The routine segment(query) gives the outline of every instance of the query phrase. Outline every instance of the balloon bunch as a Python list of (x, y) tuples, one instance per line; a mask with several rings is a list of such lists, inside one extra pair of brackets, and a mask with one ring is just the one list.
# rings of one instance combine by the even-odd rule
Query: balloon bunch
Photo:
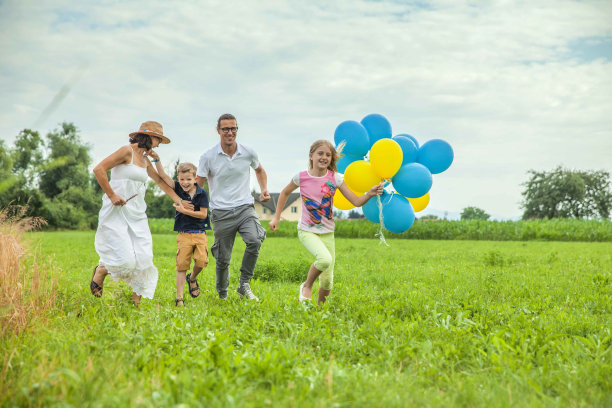
[[(344, 179), (349, 189), (359, 196), (379, 182), (385, 182), (385, 191), (379, 200), (371, 199), (362, 208), (365, 218), (379, 224), (381, 212), (383, 220), (383, 227), (394, 233), (400, 233), (409, 229), (415, 220), (415, 212), (422, 211), (429, 204), (429, 191), (432, 185), (432, 174), (438, 174), (449, 168), (454, 158), (453, 150), (447, 142), (439, 139), (432, 139), (420, 146), (416, 138), (407, 134), (399, 134), (392, 137), (391, 125), (384, 116), (377, 114), (369, 114), (360, 121), (345, 121), (339, 124), (335, 131), (334, 140), (337, 146), (343, 144), (342, 155), (337, 165), (339, 172), (344, 173)], [(354, 207), (337, 189), (334, 198), (334, 207), (343, 210), (348, 210)]]

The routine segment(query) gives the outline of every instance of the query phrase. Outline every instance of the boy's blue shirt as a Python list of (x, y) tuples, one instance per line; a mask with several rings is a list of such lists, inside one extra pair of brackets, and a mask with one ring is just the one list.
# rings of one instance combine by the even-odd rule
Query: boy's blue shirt
[[(209, 215), (204, 219), (193, 217), (176, 211), (175, 216), (174, 231), (201, 230), (211, 230)], [(196, 183), (196, 191), (193, 197), (190, 197), (188, 193), (184, 191), (179, 182), (175, 180), (174, 192), (183, 200), (191, 201), (194, 206), (194, 211), (198, 211), (202, 208), (209, 208), (209, 201), (207, 192)]]

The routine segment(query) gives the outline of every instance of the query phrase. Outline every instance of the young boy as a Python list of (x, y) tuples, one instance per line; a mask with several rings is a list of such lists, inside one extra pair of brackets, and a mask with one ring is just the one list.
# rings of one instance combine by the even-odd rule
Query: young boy
[[(177, 289), (175, 305), (181, 307), (185, 305), (183, 297), (183, 289), (187, 281), (189, 294), (194, 298), (199, 296), (200, 291), (196, 276), (208, 265), (208, 254), (206, 230), (210, 230), (210, 223), (208, 213), (209, 202), (207, 193), (195, 182), (197, 167), (191, 163), (180, 163), (177, 168), (177, 181), (173, 181), (165, 172), (158, 158), (151, 156), (156, 166), (156, 170), (167, 184), (173, 187), (175, 192), (179, 196), (184, 207), (180, 208), (176, 205), (177, 210), (175, 215), (174, 230), (178, 232), (177, 241), (177, 252), (176, 263), (177, 267), (176, 284)], [(192, 273), (186, 274), (191, 264), (192, 257), (194, 261)]]

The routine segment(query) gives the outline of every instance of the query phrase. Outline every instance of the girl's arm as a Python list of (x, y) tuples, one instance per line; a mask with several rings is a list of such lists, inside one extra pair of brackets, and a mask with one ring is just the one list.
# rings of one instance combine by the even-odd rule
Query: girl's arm
[(157, 172), (160, 176), (161, 178), (169, 187), (174, 188), (175, 184), (174, 182), (165, 171), (162, 164), (161, 163), (159, 155), (155, 151), (151, 149), (148, 153), (147, 151), (147, 156), (151, 157), (155, 163), (155, 168)]
[(345, 198), (354, 205), (358, 207), (362, 206), (374, 196), (382, 194), (383, 190), (383, 184), (381, 183), (374, 186), (362, 196), (358, 196), (349, 189), (344, 181), (339, 188)]
[(104, 159), (97, 165), (94, 167), (93, 172), (100, 186), (109, 198), (113, 205), (123, 205), (127, 202), (123, 198), (116, 194), (110, 185), (107, 174), (107, 171), (115, 167), (120, 164), (126, 164), (131, 160), (132, 154), (132, 149), (130, 145), (122, 147)]
[(280, 215), (284, 207), (289, 196), (294, 190), (298, 188), (298, 187), (292, 180), (282, 191), (277, 202), (275, 215), (273, 220), (269, 222), (269, 227), (272, 231), (276, 231), (277, 228), (280, 221)]
[(175, 192), (173, 188), (169, 186), (166, 182), (163, 181), (161, 177), (153, 167), (152, 163), (147, 159), (147, 172), (150, 178), (154, 180), (157, 185), (173, 200), (175, 204), (175, 209), (177, 205), (182, 208), (181, 200)]

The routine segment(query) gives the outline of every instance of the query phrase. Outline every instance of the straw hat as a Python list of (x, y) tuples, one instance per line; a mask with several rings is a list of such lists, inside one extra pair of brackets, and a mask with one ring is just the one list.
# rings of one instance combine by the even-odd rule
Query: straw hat
[(150, 136), (154, 136), (162, 139), (161, 144), (167, 144), (171, 142), (170, 139), (163, 135), (163, 128), (161, 124), (157, 122), (153, 121), (146, 121), (141, 124), (139, 131), (134, 132), (129, 134), (130, 138), (138, 134), (145, 134)]

